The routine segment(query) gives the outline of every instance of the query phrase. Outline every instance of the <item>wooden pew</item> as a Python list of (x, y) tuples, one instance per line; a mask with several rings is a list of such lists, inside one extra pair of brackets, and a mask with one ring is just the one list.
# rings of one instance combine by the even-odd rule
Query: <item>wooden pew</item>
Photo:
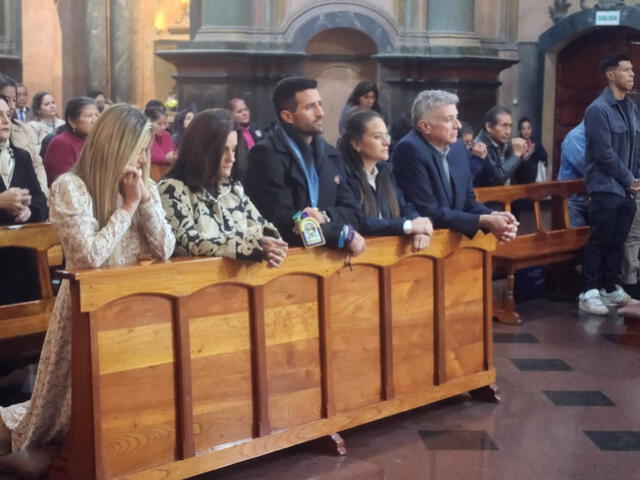
[(49, 478), (94, 479), (182, 479), (337, 432), (465, 392), (495, 400), (491, 310), (491, 251), (496, 245), (493, 237), (480, 233), (472, 241), (445, 230), (435, 232), (430, 248), (414, 256), (406, 239), (397, 237), (368, 238), (366, 252), (346, 267), (344, 254), (326, 249), (291, 249), (282, 268), (270, 269), (261, 264), (208, 258), (180, 259), (148, 265), (69, 272), (73, 308), (72, 423), (62, 452), (52, 468)]
[(17, 247), (30, 248), (36, 250), (41, 296), (39, 300), (9, 305), (0, 306), (0, 340), (30, 334), (45, 332), (47, 328), (50, 314), (55, 300), (51, 282), (49, 257), (54, 261), (61, 261), (61, 253), (55, 249), (59, 244), (57, 233), (50, 222), (5, 226), (0, 226), (0, 247)]
[(151, 179), (157, 182), (163, 178), (171, 169), (173, 165), (163, 164), (151, 164), (150, 175)]
[[(498, 245), (493, 254), (493, 262), (496, 276), (508, 279), (505, 295), (494, 299), (494, 316), (501, 322), (512, 324), (521, 324), (521, 319), (517, 312), (513, 293), (515, 281), (515, 271), (521, 268), (562, 262), (576, 258), (588, 239), (589, 227), (574, 228), (570, 225), (567, 198), (574, 193), (585, 193), (585, 186), (583, 180), (572, 180), (499, 187), (476, 188), (476, 195), (480, 202), (497, 202), (505, 206), (504, 210), (511, 211), (512, 203), (520, 199), (532, 200), (535, 223), (535, 232), (518, 235), (514, 241)], [(551, 228), (547, 229), (543, 224), (541, 200), (551, 197), (552, 209)]]

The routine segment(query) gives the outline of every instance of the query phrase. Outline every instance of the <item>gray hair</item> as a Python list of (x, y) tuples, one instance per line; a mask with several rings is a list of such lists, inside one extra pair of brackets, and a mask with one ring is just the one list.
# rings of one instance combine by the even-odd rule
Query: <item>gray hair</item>
[(424, 90), (419, 93), (412, 104), (411, 117), (413, 127), (416, 128), (425, 115), (430, 113), (437, 107), (445, 105), (455, 105), (459, 103), (459, 97), (453, 93), (441, 90)]

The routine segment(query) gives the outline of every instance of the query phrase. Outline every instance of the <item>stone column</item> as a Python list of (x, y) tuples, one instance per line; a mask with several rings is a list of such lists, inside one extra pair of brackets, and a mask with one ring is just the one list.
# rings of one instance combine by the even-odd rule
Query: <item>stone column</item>
[(107, 7), (106, 0), (87, 0), (86, 4), (85, 29), (85, 42), (87, 50), (87, 70), (88, 76), (87, 81), (89, 90), (93, 89), (104, 90), (108, 95), (108, 62), (107, 27), (106, 23), (107, 15)]
[(475, 0), (428, 0), (427, 23), (429, 32), (449, 32), (474, 33), (475, 13)]
[(134, 93), (133, 72), (133, 40), (134, 6), (133, 0), (110, 0), (110, 19), (111, 75), (111, 95), (114, 102), (132, 102)]

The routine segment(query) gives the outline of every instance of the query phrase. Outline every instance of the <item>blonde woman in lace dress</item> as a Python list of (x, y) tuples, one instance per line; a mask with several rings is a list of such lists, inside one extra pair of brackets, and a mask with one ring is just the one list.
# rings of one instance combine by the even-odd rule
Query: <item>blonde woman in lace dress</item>
[(184, 133), (181, 149), (176, 164), (166, 178), (158, 183), (164, 209), (175, 234), (177, 243), (176, 251), (177, 255), (216, 256), (266, 262), (269, 267), (278, 267), (286, 257), (287, 244), (282, 240), (276, 228), (262, 216), (245, 193), (239, 180), (243, 167), (246, 163), (246, 151), (238, 141), (238, 134), (231, 112), (224, 109), (213, 109), (203, 111), (195, 116)]
[[(156, 187), (148, 178), (149, 164), (149, 149), (152, 133), (151, 126), (143, 114), (132, 107), (122, 104), (111, 108), (101, 116), (90, 135), (73, 171), (63, 175), (51, 186), (50, 215), (61, 241), (69, 270), (135, 263), (140, 256), (150, 254), (157, 259), (167, 259), (172, 254), (175, 242), (170, 226), (166, 222)], [(0, 409), (0, 449), (7, 451), (7, 441), (10, 437), (12, 454), (0, 456), (0, 471), (14, 471), (19, 468), (20, 450), (43, 451), (41, 446), (60, 443), (69, 426), (71, 411), (71, 306), (69, 284), (64, 280), (57, 297), (39, 364), (33, 395), (29, 402)]]

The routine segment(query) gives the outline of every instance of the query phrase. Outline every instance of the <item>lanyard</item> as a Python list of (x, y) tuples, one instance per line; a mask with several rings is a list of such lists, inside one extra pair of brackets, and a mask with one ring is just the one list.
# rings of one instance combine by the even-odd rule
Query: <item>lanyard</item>
[(304, 173), (309, 192), (311, 207), (316, 208), (318, 207), (319, 186), (319, 181), (317, 172), (315, 166), (312, 161), (310, 168), (308, 168), (300, 151), (297, 145), (287, 134), (283, 129), (283, 136), (289, 147), (292, 151)]

